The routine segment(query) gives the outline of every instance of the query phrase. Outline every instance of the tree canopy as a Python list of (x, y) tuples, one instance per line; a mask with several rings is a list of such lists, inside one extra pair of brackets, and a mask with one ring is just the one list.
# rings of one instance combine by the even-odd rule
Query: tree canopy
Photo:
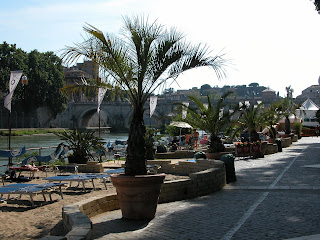
[(63, 68), (61, 64), (61, 59), (52, 52), (41, 53), (36, 50), (27, 53), (19, 48), (16, 48), (16, 44), (8, 44), (5, 42), (0, 45), (0, 90), (5, 93), (8, 92), (8, 84), (10, 75), (10, 71), (17, 70), (23, 70), (23, 74), (28, 77), (28, 84), (24, 87), (19, 83), (16, 89), (14, 96), (21, 101), (24, 111), (31, 112), (42, 106), (48, 106), (54, 117), (65, 109), (66, 97), (60, 90), (64, 85), (64, 79)]
[[(205, 66), (213, 69), (218, 77), (222, 78), (225, 74), (224, 68), (226, 61), (220, 54), (213, 57), (208, 55), (208, 47), (199, 44), (193, 45), (185, 41), (183, 34), (172, 28), (168, 30), (156, 22), (150, 22), (143, 17), (124, 17), (124, 26), (122, 30), (123, 37), (115, 37), (110, 34), (105, 34), (93, 26), (87, 25), (83, 28), (89, 37), (82, 43), (78, 43), (73, 47), (67, 47), (62, 55), (65, 60), (72, 62), (83, 56), (99, 65), (101, 73), (105, 75), (108, 82), (113, 86), (117, 86), (127, 91), (133, 110), (130, 126), (127, 151), (125, 174), (129, 175), (146, 174), (145, 140), (144, 137), (146, 131), (143, 118), (144, 110), (144, 105), (148, 98), (155, 90), (166, 86), (166, 84), (176, 80), (179, 75), (187, 70)], [(97, 83), (97, 87), (101, 87), (101, 83)]]

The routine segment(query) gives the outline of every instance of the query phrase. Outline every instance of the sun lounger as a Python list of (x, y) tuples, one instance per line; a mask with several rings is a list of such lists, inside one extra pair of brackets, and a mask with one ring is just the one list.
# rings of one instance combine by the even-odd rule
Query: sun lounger
[(65, 183), (55, 183), (35, 184), (27, 184), (20, 183), (16, 184), (13, 184), (7, 185), (0, 187), (0, 192), (1, 198), (4, 194), (8, 195), (7, 199), (9, 200), (10, 199), (10, 195), (16, 194), (20, 195), (20, 199), (22, 194), (23, 195), (29, 195), (32, 206), (34, 206), (33, 194), (34, 195), (41, 193), (44, 199), (45, 202), (46, 200), (45, 193), (49, 193), (50, 201), (52, 201), (51, 193), (50, 189), (51, 190), (57, 187), (59, 188), (59, 190), (61, 198), (63, 198), (62, 192), (61, 190), (61, 186), (65, 185)]
[(65, 172), (77, 174), (78, 172), (78, 166), (76, 165), (62, 165), (60, 166), (55, 166), (55, 173), (59, 172), (60, 174), (63, 173), (67, 173)]
[(35, 172), (39, 171), (39, 169), (38, 168), (31, 165), (23, 165), (25, 166), (17, 167), (9, 167), (9, 171), (14, 171), (19, 173), (17, 178), (18, 178), (22, 175), (21, 174), (23, 171), (28, 172), (30, 173), (29, 178), (29, 179), (33, 179), (34, 177)]
[(63, 175), (55, 176), (44, 178), (44, 180), (46, 180), (50, 182), (70, 182), (70, 186), (71, 186), (71, 182), (77, 182), (78, 184), (82, 183), (83, 190), (86, 191), (85, 184), (85, 182), (90, 181), (91, 181), (93, 188), (95, 191), (94, 179), (102, 179), (104, 182), (105, 187), (107, 190), (106, 181), (106, 177), (107, 179), (110, 175), (105, 173), (95, 174), (91, 173), (89, 174), (82, 174), (76, 175), (78, 174), (72, 175)]
[(103, 172), (103, 173), (112, 174), (120, 173), (124, 173), (124, 168), (120, 168), (116, 169), (110, 169)]

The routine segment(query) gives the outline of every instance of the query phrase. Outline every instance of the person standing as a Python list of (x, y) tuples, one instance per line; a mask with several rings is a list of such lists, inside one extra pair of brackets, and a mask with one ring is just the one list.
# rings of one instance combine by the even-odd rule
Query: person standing
[(196, 131), (196, 129), (194, 129), (193, 138), (194, 147), (197, 147), (197, 145), (199, 137), (199, 132)]

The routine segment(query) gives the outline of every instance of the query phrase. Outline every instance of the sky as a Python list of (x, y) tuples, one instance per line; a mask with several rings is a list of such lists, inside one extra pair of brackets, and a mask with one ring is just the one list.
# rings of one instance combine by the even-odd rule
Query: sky
[(188, 89), (194, 87), (200, 88), (203, 84), (221, 87), (225, 85), (248, 85), (254, 82), (280, 93), (280, 96), (285, 96), (287, 85), (294, 89), (293, 96), (300, 95), (303, 90), (312, 85), (317, 85), (320, 74), (320, 16), (316, 11), (311, 0), (199, 0), (195, 1), (185, 0), (70, 0), (0, 0), (0, 43), (16, 44), (17, 48), (29, 52), (35, 49), (41, 52), (54, 51), (59, 57), (63, 48), (82, 41), (84, 36), (83, 27), (87, 22), (105, 32), (120, 36), (120, 30), (123, 25), (123, 16), (145, 15), (149, 17), (150, 21), (156, 20), (167, 27), (175, 27), (184, 33), (186, 40), (196, 44), (200, 43), (208, 45), (212, 55), (221, 54), (230, 61), (226, 69), (227, 77), (221, 80), (217, 79), (213, 70), (202, 68), (186, 72), (177, 79), (178, 84), (170, 85), (175, 89)]

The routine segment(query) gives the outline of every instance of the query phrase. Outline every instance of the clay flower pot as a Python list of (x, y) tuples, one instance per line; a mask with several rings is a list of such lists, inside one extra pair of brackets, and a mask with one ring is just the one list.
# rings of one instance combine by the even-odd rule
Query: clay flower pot
[(111, 174), (111, 180), (116, 189), (119, 203), (123, 218), (128, 219), (143, 220), (141, 219), (149, 220), (154, 218), (155, 216), (161, 185), (165, 179), (165, 174), (144, 175), (128, 176), (121, 174)]

